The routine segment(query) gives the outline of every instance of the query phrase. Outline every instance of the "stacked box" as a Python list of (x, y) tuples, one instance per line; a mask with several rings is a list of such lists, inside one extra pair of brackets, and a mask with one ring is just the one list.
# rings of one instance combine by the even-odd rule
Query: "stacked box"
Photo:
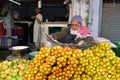
[(18, 39), (12, 36), (3, 36), (5, 37), (0, 37), (0, 46), (9, 46), (7, 47), (11, 46), (18, 45)]

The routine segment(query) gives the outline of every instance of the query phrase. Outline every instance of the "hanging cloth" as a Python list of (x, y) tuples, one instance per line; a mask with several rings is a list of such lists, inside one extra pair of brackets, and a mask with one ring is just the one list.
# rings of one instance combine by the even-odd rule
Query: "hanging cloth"
[(4, 27), (3, 22), (0, 22), (0, 37), (3, 36), (7, 35), (6, 34), (6, 29)]

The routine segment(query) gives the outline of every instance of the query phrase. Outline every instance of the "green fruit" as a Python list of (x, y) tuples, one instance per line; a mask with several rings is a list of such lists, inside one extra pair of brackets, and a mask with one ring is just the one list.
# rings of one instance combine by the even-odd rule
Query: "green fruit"
[(6, 77), (6, 80), (11, 80), (12, 77), (10, 75)]
[(16, 77), (17, 75), (17, 73), (16, 72), (12, 72), (11, 75), (12, 77)]
[(3, 80), (6, 76), (8, 75), (2, 74), (0, 76)]
[(19, 77), (18, 75), (17, 80), (24, 80), (24, 77), (20, 76)]
[(0, 65), (0, 71), (2, 71), (2, 67)]
[(14, 77), (12, 78), (10, 79), (12, 80), (18, 80)]
[(8, 69), (8, 65), (3, 64), (2, 67), (3, 71), (4, 70)]
[(24, 74), (24, 72), (23, 71), (19, 71), (18, 75), (19, 73), (19, 76), (23, 76)]
[(0, 80), (3, 80), (1, 77)]

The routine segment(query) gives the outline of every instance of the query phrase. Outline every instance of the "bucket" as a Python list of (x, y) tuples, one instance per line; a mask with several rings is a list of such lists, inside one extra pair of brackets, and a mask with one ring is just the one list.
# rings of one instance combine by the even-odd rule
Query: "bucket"
[(39, 53), (39, 51), (32, 51), (34, 52), (30, 52), (29, 54), (29, 58), (31, 61), (34, 57), (34, 55)]

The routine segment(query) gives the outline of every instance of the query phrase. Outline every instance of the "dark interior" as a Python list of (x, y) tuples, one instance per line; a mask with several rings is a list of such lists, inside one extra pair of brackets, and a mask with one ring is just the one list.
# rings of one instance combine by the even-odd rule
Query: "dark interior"
[[(66, 16), (65, 18), (66, 14), (66, 5), (63, 4), (64, 0), (42, 0), (42, 5), (41, 12), (44, 17), (43, 18), (44, 22), (47, 18), (49, 21), (66, 21)], [(30, 17), (36, 14), (34, 12), (35, 7), (39, 6), (38, 5), (38, 0), (14, 0), (20, 3), (22, 4), (20, 5), (18, 5), (13, 3), (8, 0), (1, 0), (0, 7), (0, 13), (1, 13), (3, 8), (6, 6), (10, 9), (7, 10), (11, 10), (13, 13), (13, 11), (17, 11), (19, 13), (19, 17), (21, 17), (18, 19), (25, 20), (30, 20)], [(6, 16), (8, 11), (5, 11), (7, 12), (3, 15), (0, 15), (1, 16)]]
[[(15, 11), (19, 13), (19, 18), (17, 19), (13, 19), (16, 21), (31, 21), (35, 22), (31, 19), (31, 16), (35, 15), (34, 9), (38, 6), (38, 0), (13, 0), (18, 2), (22, 4), (20, 5), (18, 5), (9, 1), (10, 0), (0, 0), (0, 17), (6, 17), (9, 11), (10, 11), (11, 16), (14, 12)], [(66, 8), (67, 5), (63, 4), (64, 0), (42, 0), (41, 14), (43, 15), (43, 21), (47, 21), (45, 20), (48, 19), (48, 21), (67, 21), (66, 12), (67, 11)], [(24, 23), (14, 23), (15, 28), (12, 29), (12, 36), (17, 36), (18, 38), (18, 45), (28, 45), (28, 42), (32, 43), (33, 42), (32, 38), (33, 40), (33, 25), (32, 23), (29, 27), (28, 24)], [(0, 57), (0, 61), (2, 59), (4, 59), (9, 55), (11, 54), (11, 50), (10, 52), (9, 47), (4, 46), (6, 47), (1, 46), (3, 47), (0, 46), (0, 53), (2, 53)], [(61, 29), (51, 28), (49, 30), (50, 33), (60, 30)], [(16, 28), (16, 26), (21, 27), (20, 29), (18, 28)], [(2, 12), (3, 10), (7, 10), (3, 12), (5, 13), (3, 14)]]

